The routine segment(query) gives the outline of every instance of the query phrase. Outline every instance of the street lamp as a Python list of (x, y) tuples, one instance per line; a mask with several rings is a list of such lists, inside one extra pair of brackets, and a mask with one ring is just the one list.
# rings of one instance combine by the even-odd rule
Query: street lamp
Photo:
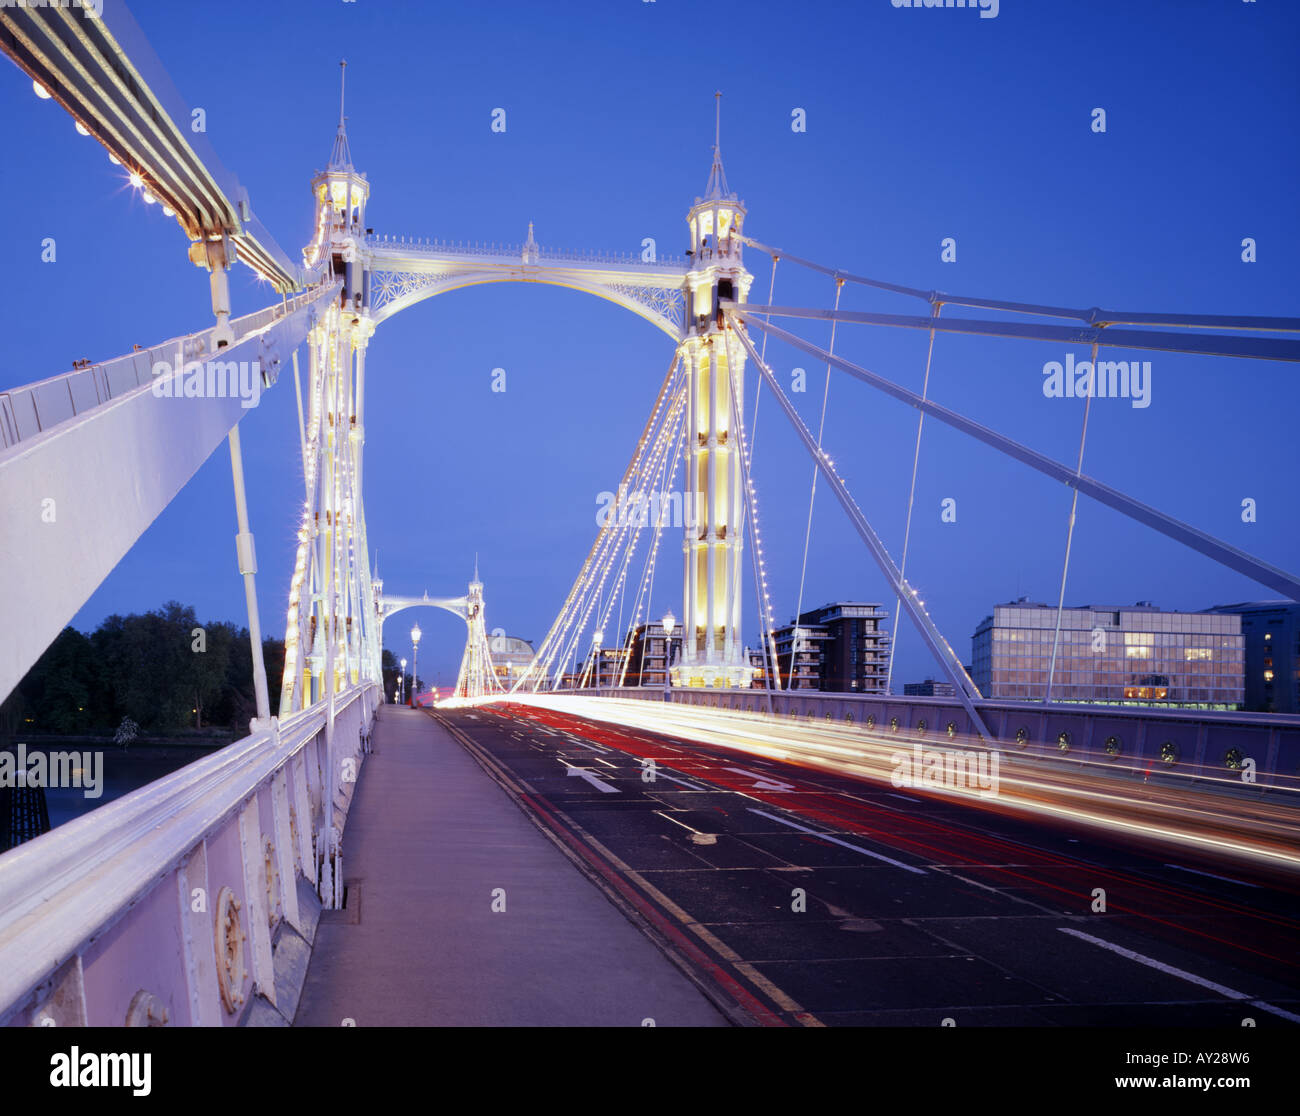
[(601, 687), (600, 662), (600, 650), (603, 637), (603, 631), (598, 629), (593, 632), (593, 656), (595, 675), (595, 685), (598, 693)]
[(399, 678), (398, 703), (402, 704), (405, 694), (405, 685), (404, 680), (407, 661), (404, 657), (400, 661), (401, 671)]
[(671, 637), (676, 625), (675, 618), (670, 610), (661, 620), (665, 635), (665, 675), (664, 682), (665, 700), (667, 700), (670, 687), (670, 677)]
[(414, 700), (418, 691), (418, 644), (422, 634), (417, 623), (411, 630), (411, 638), (413, 645), (412, 689), (411, 700), (413, 708), (414, 706)]

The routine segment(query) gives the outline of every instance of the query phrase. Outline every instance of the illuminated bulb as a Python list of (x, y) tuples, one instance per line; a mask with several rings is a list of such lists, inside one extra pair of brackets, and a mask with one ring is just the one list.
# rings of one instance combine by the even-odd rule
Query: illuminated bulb
[(146, 191), (143, 194), (143, 200), (148, 204), (156, 204), (156, 199), (150, 192)]
[(39, 99), (51, 99), (51, 95), (49, 91), (37, 81), (33, 79), (33, 89)]
[(129, 179), (131, 187), (140, 188), (143, 186), (143, 179), (138, 173), (132, 172)]
[(175, 212), (172, 208), (168, 206), (164, 206), (162, 211), (164, 215), (170, 217), (175, 216)]
[(85, 136), (89, 136), (90, 132), (78, 121), (75, 121), (75, 127), (78, 134)]

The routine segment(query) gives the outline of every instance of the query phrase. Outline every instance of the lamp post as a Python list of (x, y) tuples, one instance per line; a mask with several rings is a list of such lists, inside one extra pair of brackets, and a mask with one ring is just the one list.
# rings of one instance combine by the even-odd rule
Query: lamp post
[(403, 657), (400, 661), (401, 671), (399, 678), (398, 703), (402, 704), (405, 694), (405, 683), (404, 683), (407, 660)]
[(603, 637), (603, 631), (598, 629), (593, 632), (593, 657), (595, 676), (595, 687), (598, 692), (601, 688), (600, 664), (600, 650)]
[(671, 635), (676, 625), (675, 618), (670, 610), (662, 619), (662, 624), (665, 634), (665, 672), (664, 685), (665, 701), (669, 700), (670, 680)]
[(418, 644), (422, 634), (417, 624), (411, 629), (411, 638), (413, 645), (412, 685), (411, 702), (413, 708), (414, 702), (418, 689)]

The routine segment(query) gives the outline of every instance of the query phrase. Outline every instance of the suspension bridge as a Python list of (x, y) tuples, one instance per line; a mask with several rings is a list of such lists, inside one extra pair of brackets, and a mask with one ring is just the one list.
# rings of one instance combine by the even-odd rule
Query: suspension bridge
[[(296, 263), (254, 215), (248, 192), (187, 122), (191, 113), (123, 3), (106, 2), (100, 15), (78, 7), (0, 8), (0, 44), (42, 97), (56, 101), (181, 229), (190, 260), (210, 273), (212, 324), (184, 336), (0, 393), (0, 692), (8, 693), (223, 439), (230, 457), (258, 712), (244, 740), (0, 857), (0, 1019), (11, 1024), (217, 1024), (323, 1021), (329, 1010), (300, 1003), (309, 962), (333, 972), (321, 944), (356, 907), (342, 840), (384, 842), (383, 818), (354, 819), (360, 772), (389, 757), (374, 741), (436, 730), (464, 747), (576, 859), (733, 1021), (807, 1023), (838, 1009), (813, 1006), (696, 909), (700, 896), (648, 883), (660, 856), (604, 827), (597, 806), (657, 788), (740, 803), (732, 821), (706, 820), (702, 806), (648, 811), (694, 854), (745, 844), (737, 869), (787, 857), (784, 870), (801, 871), (808, 840), (832, 854), (933, 884), (972, 841), (984, 866), (1004, 860), (976, 811), (996, 800), (998, 816), (1075, 825), (1120, 842), (1157, 839), (1189, 856), (1232, 857), (1243, 873), (1294, 873), (1300, 719), (1247, 713), (1003, 700), (982, 694), (907, 576), (916, 470), (897, 559), (836, 467), (824, 437), (831, 370), (915, 409), (918, 460), (926, 422), (943, 424), (1072, 490), (1052, 655), (1055, 672), (1078, 498), (1091, 499), (1290, 600), (1300, 599), (1299, 577), (1088, 475), (1084, 468), (1092, 394), (1085, 399), (1077, 460), (1055, 460), (929, 396), (937, 334), (1052, 342), (1089, 349), (1094, 370), (1104, 352), (1161, 352), (1296, 363), (1300, 319), (1071, 308), (913, 289), (801, 257), (750, 235), (748, 209), (725, 179), (718, 118), (706, 190), (686, 207), (687, 250), (680, 260), (545, 248), (530, 229), (520, 244), (465, 243), (372, 232), (367, 213), (372, 183), (354, 165), (342, 107), (328, 163), (311, 181), (315, 234)], [(666, 333), (665, 374), (607, 516), (531, 663), (506, 683), (494, 666), (479, 571), (459, 597), (390, 594), (373, 568), (363, 499), (367, 346), (380, 324), (423, 301), (474, 284), (543, 283), (584, 292), (626, 309)], [(753, 467), (758, 416), (789, 424), (810, 469), (809, 532), (818, 485), (833, 496), (894, 596), (894, 642), (904, 616), (952, 688), (951, 698), (799, 691), (779, 657)], [(269, 705), (255, 542), (246, 504), (238, 369), (257, 369), (257, 390), (295, 391), (303, 497), (284, 625), (285, 659), (278, 709)], [(416, 606), (448, 610), (467, 624), (455, 693), (434, 719), (382, 705), (383, 622)], [(944, 826), (890, 843), (901, 817), (862, 814), (861, 787), (890, 787), (900, 749), (973, 764), (970, 786), (892, 782), (937, 796)], [(913, 329), (929, 336), (920, 393), (836, 353), (839, 328)], [(773, 339), (827, 366), (827, 390), (816, 429), (800, 417), (766, 355)], [(681, 617), (664, 619), (661, 685), (642, 685), (629, 640), (681, 569)], [(778, 264), (824, 276), (833, 306), (790, 306), (777, 301)], [(279, 301), (239, 317), (232, 312), (228, 271), (243, 264), (272, 284)], [(1294, 1023), (1294, 983), (1275, 966), (1275, 989), (1227, 996)], [(847, 286), (916, 300), (914, 315), (840, 309)], [(669, 516), (656, 497), (677, 488), (688, 516), (678, 563), (661, 552)], [(1027, 891), (1056, 888), (1069, 848), (1033, 853)], [(1278, 915), (1253, 945), (1273, 958), (1293, 921)], [(777, 321), (830, 323), (829, 346), (811, 343)], [(1168, 889), (1162, 900), (1195, 921), (1210, 901)], [(573, 850), (594, 833), (611, 857), (603, 864)], [(751, 299), (755, 260), (768, 269), (766, 301)], [(602, 683), (601, 654), (619, 648), (612, 685)], [(399, 815), (402, 779), (383, 782)], [(746, 642), (747, 592), (759, 627)], [(35, 526), (57, 505), (59, 529)], [(1130, 915), (1157, 920), (1133, 900)]]

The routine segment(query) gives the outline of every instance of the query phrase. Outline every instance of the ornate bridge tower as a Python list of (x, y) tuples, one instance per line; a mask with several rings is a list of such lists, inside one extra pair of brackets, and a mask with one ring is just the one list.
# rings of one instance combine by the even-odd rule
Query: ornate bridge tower
[(689, 209), (690, 265), (685, 280), (685, 336), (679, 348), (687, 379), (686, 506), (694, 512), (685, 517), (683, 637), (680, 661), (673, 671), (673, 683), (680, 686), (747, 686), (752, 676), (741, 637), (743, 524), (744, 497), (739, 445), (734, 436), (733, 409), (743, 407), (744, 351), (719, 307), (719, 298), (746, 302), (752, 277), (743, 264), (740, 236), (746, 211), (736, 194), (728, 191), (717, 133), (707, 192)]
[(364, 678), (380, 677), (379, 624), (370, 574), (361, 481), (364, 422), (365, 349), (374, 328), (365, 302), (364, 215), (370, 184), (352, 165), (341, 96), (340, 119), (329, 162), (312, 180), (317, 223), (312, 241), (304, 251), (305, 266), (341, 282), (339, 298), (314, 318), (308, 337), (310, 365), (305, 408), (299, 399), (306, 492), (286, 626), (285, 668), (280, 710), (283, 717)]

